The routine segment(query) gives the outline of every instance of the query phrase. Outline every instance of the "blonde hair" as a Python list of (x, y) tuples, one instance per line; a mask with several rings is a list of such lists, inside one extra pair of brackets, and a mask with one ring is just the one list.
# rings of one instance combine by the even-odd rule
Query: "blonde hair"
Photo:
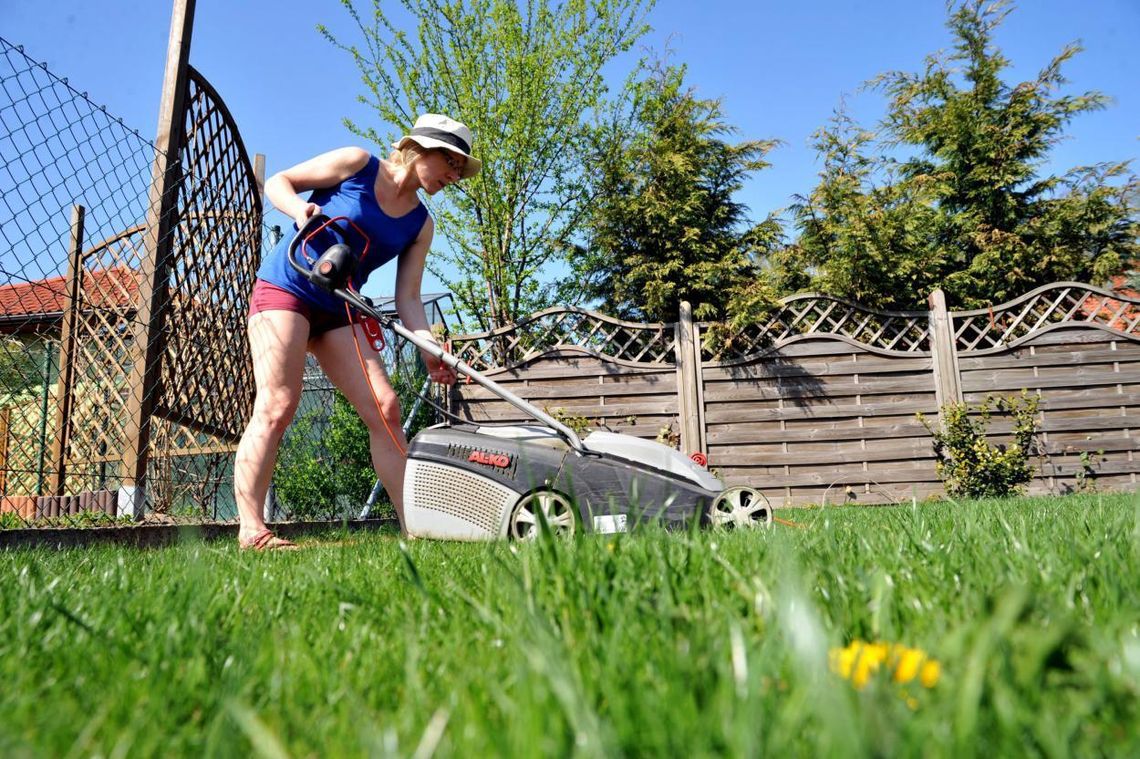
[(403, 148), (393, 149), (389, 156), (389, 161), (397, 166), (406, 168), (410, 167), (413, 163), (428, 152), (428, 150), (414, 141), (408, 140)]

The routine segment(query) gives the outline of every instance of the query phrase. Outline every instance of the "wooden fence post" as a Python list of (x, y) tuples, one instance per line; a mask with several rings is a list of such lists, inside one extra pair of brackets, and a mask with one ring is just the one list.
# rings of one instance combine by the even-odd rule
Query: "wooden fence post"
[(701, 365), (699, 351), (697, 347), (697, 329), (692, 317), (691, 305), (686, 301), (681, 301), (679, 320), (676, 325), (675, 354), (676, 358), (680, 420), (681, 451), (685, 453), (704, 452), (703, 413), (700, 402)]
[(254, 174), (256, 185), (256, 190), (259, 197), (264, 196), (265, 172), (265, 155), (258, 153), (254, 155), (253, 164)]
[(0, 496), (7, 495), (8, 473), (8, 455), (11, 406), (7, 405), (0, 407)]
[(56, 394), (56, 434), (52, 442), (51, 459), (52, 465), (48, 491), (48, 495), (63, 496), (66, 488), (66, 464), (73, 392), (75, 357), (75, 344), (83, 266), (85, 208), (81, 205), (74, 205), (72, 211), (69, 261), (65, 287), (66, 295), (60, 345), (60, 362)]
[(961, 403), (963, 399), (960, 383), (960, 376), (953, 325), (946, 303), (945, 294), (941, 289), (936, 289), (928, 298), (930, 313), (930, 340), (936, 398), (940, 418), (942, 406), (951, 403)]
[(139, 274), (139, 308), (136, 317), (138, 323), (128, 384), (127, 415), (117, 512), (141, 519), (145, 511), (145, 490), (152, 417), (160, 378), (161, 360), (164, 348), (163, 324), (167, 307), (168, 268), (177, 221), (178, 188), (181, 176), (180, 156), (183, 137), (183, 123), (189, 72), (188, 60), (192, 33), (195, 0), (174, 0), (164, 82), (155, 142), (156, 150), (148, 208), (145, 251)]

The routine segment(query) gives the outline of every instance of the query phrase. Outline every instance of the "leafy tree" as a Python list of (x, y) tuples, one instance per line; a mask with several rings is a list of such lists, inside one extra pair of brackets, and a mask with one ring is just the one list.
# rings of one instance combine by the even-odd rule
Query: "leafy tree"
[(1078, 167), (1060, 176), (1042, 176), (1039, 169), (1072, 117), (1107, 106), (1107, 96), (1097, 92), (1062, 96), (1062, 66), (1081, 50), (1076, 44), (1065, 47), (1034, 79), (1010, 86), (1000, 77), (1010, 63), (993, 44), (994, 32), (1011, 10), (1009, 3), (970, 0), (949, 4), (953, 49), (928, 57), (922, 73), (889, 72), (872, 81), (891, 98), (882, 130), (884, 148), (902, 148), (905, 158), (866, 157), (871, 137), (840, 115), (830, 127), (817, 133), (817, 149), (825, 160), (819, 186), (793, 208), (800, 235), (786, 259), (810, 271), (812, 287), (883, 307), (922, 307), (929, 292), (941, 286), (956, 305), (972, 308), (1014, 297), (1044, 283), (1066, 279), (1103, 282), (1137, 257), (1136, 182), (1125, 162)]
[[(367, 24), (352, 0), (341, 0), (363, 36), (364, 46), (340, 42), (324, 26), (319, 29), (334, 45), (350, 54), (361, 71), (367, 94), (360, 99), (374, 107), (385, 122), (402, 126), (412, 123), (419, 112), (443, 112), (464, 122), (474, 131), (477, 155), (485, 162), (481, 174), (446, 191), (432, 209), (439, 227), (452, 249), (442, 255), (458, 275), (451, 279), (441, 267), (429, 263), (432, 272), (452, 290), (464, 315), (472, 317), (482, 330), (502, 326), (549, 304), (554, 283), (543, 283), (537, 275), (564, 255), (589, 200), (588, 168), (584, 164), (591, 118), (605, 109), (607, 90), (601, 68), (629, 49), (647, 29), (642, 20), (655, 0), (531, 0), (524, 4), (509, 0), (400, 0), (415, 30), (406, 31), (374, 0)], [(390, 142), (374, 130), (347, 121), (347, 126), (355, 133), (385, 146)]]
[(664, 321), (676, 320), (680, 301), (692, 301), (697, 318), (720, 319), (730, 315), (730, 304), (768, 304), (771, 292), (763, 286), (758, 261), (761, 253), (775, 246), (781, 231), (777, 221), (771, 217), (756, 225), (747, 225), (747, 207), (733, 198), (750, 174), (769, 165), (763, 158), (777, 144), (773, 140), (732, 143), (725, 138), (737, 131), (725, 122), (720, 100), (702, 99), (684, 85), (685, 67), (661, 66), (636, 86), (632, 125), (616, 122), (601, 130), (596, 139), (598, 189), (593, 210), (587, 220), (588, 242), (574, 258), (574, 276), (567, 287), (584, 299), (596, 299), (604, 310), (624, 318)]
[[(11, 336), (0, 337), (0, 393), (17, 395), (37, 386), (42, 387), (43, 383), (52, 380), (55, 371), (54, 362), (51, 356), (52, 344), (39, 338), (22, 339)], [(45, 363), (47, 363), (48, 376), (45, 381)]]

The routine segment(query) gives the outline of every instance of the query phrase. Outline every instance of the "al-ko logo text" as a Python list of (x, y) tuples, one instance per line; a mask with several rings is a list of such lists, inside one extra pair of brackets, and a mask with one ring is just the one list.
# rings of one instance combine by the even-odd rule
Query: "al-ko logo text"
[(508, 454), (486, 452), (486, 451), (475, 450), (469, 456), (467, 460), (478, 464), (502, 468), (508, 467), (511, 462), (511, 458)]

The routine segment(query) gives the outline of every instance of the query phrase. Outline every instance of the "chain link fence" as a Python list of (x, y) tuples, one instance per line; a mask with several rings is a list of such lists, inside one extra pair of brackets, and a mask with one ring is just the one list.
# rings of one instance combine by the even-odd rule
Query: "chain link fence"
[[(115, 433), (122, 428), (126, 360), (137, 324), (133, 302), (138, 285), (136, 273), (122, 263), (108, 264), (106, 259), (123, 261), (141, 246), (155, 149), (143, 137), (7, 41), (0, 39), (0, 298), (0, 495), (0, 517), (6, 525), (32, 523), (100, 523), (116, 515), (119, 471), (113, 464)], [(70, 477), (60, 471), (59, 458), (67, 455), (60, 411), (65, 338), (77, 277), (72, 264), (77, 260), (87, 269), (84, 319), (90, 327), (118, 340), (118, 351), (69, 362), (76, 386), (69, 400), (74, 412), (74, 445), (88, 454), (72, 466)], [(83, 251), (81, 238), (100, 241)], [(73, 488), (78, 497), (64, 500), (64, 491)]]
[[(227, 520), (237, 516), (232, 487), (234, 452), (252, 406), (253, 389), (245, 327), (249, 295), (260, 258), (280, 237), (280, 230), (263, 224), (259, 182), (229, 112), (209, 83), (189, 66), (172, 126), (181, 137), (176, 156), (167, 154), (6, 39), (0, 40), (0, 527), (100, 525), (134, 521)], [(303, 404), (283, 446), (282, 495), (269, 505), (277, 519), (349, 516), (373, 491), (370, 467), (351, 478), (334, 477), (307, 494), (296, 486), (315, 461), (332, 473), (349, 468), (337, 446), (342, 425), (334, 391), (316, 366), (306, 373)], [(386, 348), (395, 383), (407, 394), (423, 372), (407, 348)], [(427, 300), (433, 321), (445, 322), (445, 297)], [(290, 470), (302, 452), (309, 465), (300, 475)]]

